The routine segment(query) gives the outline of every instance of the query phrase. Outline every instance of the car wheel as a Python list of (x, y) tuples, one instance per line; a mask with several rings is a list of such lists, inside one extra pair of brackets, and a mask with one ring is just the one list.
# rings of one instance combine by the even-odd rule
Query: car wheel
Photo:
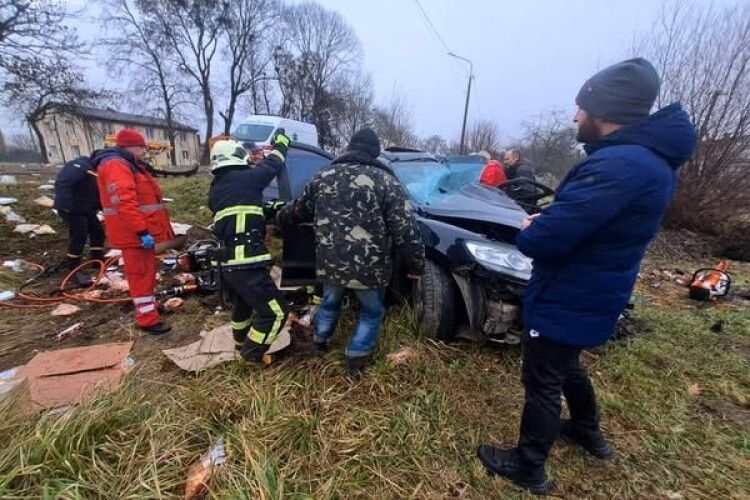
[(454, 305), (455, 288), (450, 275), (433, 261), (426, 260), (424, 274), (415, 287), (415, 305), (419, 322), (419, 330), (421, 335), (445, 341), (453, 339), (455, 335), (455, 322), (456, 324)]

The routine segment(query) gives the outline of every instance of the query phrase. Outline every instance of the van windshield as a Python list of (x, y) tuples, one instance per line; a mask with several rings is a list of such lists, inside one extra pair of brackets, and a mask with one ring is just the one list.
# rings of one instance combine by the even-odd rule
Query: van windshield
[(274, 129), (274, 126), (270, 125), (254, 124), (240, 124), (232, 135), (240, 141), (261, 142), (267, 141)]

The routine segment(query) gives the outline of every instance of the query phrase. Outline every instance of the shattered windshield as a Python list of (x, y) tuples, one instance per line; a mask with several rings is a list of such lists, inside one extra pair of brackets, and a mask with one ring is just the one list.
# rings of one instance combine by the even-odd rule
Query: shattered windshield
[(393, 162), (391, 167), (412, 199), (420, 205), (429, 205), (437, 203), (460, 191), (462, 187), (477, 182), (484, 166), (483, 162), (467, 161), (455, 161), (441, 162), (426, 160), (415, 161)]

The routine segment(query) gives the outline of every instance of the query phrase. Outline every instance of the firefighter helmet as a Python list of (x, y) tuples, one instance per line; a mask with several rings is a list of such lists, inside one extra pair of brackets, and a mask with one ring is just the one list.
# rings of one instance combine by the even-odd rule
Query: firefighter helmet
[(212, 147), (210, 152), (211, 170), (212, 172), (225, 167), (234, 166), (248, 166), (248, 160), (249, 156), (242, 144), (234, 140), (218, 140)]

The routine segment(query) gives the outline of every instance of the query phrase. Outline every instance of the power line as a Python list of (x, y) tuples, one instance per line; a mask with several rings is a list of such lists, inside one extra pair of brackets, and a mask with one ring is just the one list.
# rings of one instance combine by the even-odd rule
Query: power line
[(421, 4), (419, 0), (414, 0), (414, 1), (419, 9), (424, 20), (427, 24), (438, 40), (442, 45), (447, 52), (451, 52), (451, 50), (445, 42), (430, 19), (426, 11)]

